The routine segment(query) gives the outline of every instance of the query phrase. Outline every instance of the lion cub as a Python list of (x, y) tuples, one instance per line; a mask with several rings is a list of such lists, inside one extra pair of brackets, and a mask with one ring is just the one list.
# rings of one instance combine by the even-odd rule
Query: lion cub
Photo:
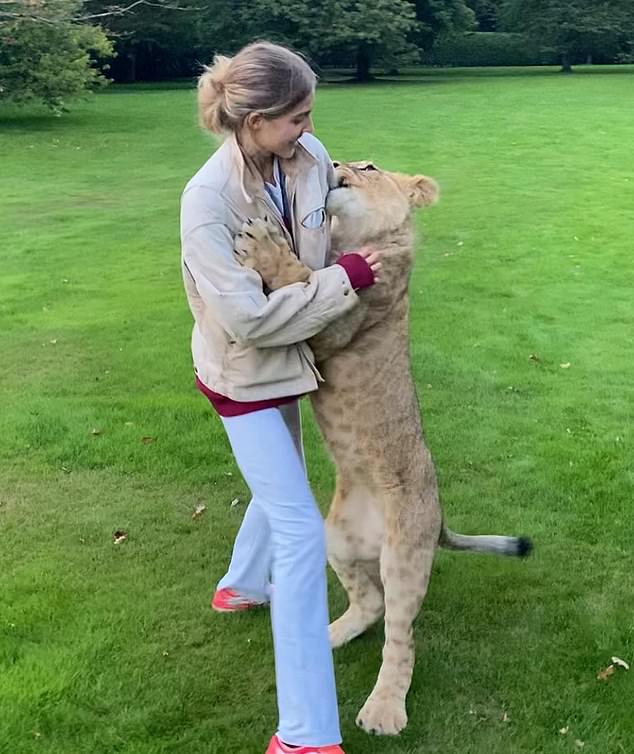
[[(434, 465), (424, 441), (418, 402), (410, 368), (408, 320), (408, 282), (413, 260), (412, 209), (435, 203), (439, 191), (434, 181), (424, 176), (408, 176), (377, 169), (372, 163), (336, 164), (337, 187), (328, 195), (327, 211), (334, 218), (332, 262), (337, 258), (337, 249), (353, 249), (367, 244), (382, 251), (382, 280), (360, 293), (360, 304), (310, 341), (325, 382), (311, 397), (316, 419), (335, 463), (337, 475), (336, 488), (327, 520), (328, 559), (347, 593), (350, 607), (329, 626), (332, 646), (339, 647), (362, 633), (384, 614), (385, 636), (382, 665), (374, 688), (357, 717), (357, 724), (370, 733), (397, 734), (407, 725), (406, 696), (410, 686), (414, 661), (413, 623), (426, 593), (436, 547), (524, 556), (532, 549), (528, 539), (500, 536), (469, 537), (453, 533), (443, 524)], [(250, 220), (234, 243), (238, 260), (257, 270), (270, 290), (309, 279), (311, 271), (298, 260), (271, 220)]]

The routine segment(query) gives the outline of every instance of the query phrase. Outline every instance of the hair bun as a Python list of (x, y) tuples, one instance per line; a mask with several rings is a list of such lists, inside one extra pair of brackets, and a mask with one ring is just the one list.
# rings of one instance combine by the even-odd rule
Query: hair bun
[(226, 128), (226, 107), (225, 103), (226, 79), (232, 59), (225, 56), (216, 55), (211, 66), (205, 66), (203, 74), (198, 78), (198, 100), (200, 120), (202, 126), (214, 133), (222, 133)]

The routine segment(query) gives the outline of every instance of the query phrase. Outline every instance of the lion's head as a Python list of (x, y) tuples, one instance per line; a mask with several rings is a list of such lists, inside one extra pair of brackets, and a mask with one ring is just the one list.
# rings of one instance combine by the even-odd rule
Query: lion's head
[(438, 199), (439, 189), (434, 179), (421, 175), (412, 176), (381, 170), (372, 163), (362, 162), (334, 163), (337, 186), (329, 192), (326, 205), (327, 210), (335, 219), (334, 232), (348, 243), (364, 243), (399, 229), (407, 222), (413, 208), (427, 206), (434, 203)]

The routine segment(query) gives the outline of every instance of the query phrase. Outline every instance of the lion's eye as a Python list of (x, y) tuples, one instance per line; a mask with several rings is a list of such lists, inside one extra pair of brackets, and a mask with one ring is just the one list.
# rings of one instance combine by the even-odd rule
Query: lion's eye
[(368, 164), (361, 169), (364, 171), (375, 171), (378, 169), (372, 164), (370, 163)]

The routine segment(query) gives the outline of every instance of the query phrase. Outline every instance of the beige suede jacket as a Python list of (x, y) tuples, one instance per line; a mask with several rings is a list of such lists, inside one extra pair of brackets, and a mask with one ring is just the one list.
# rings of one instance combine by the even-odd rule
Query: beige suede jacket
[[(342, 266), (325, 267), (331, 228), (325, 212), (325, 198), (335, 178), (332, 163), (325, 149), (313, 135), (303, 134), (292, 159), (279, 161), (286, 178), (286, 190), (292, 217), (292, 237), (288, 231), (275, 205), (268, 196), (261, 178), (245, 159), (234, 137), (229, 137), (188, 183), (182, 196), (181, 211), (182, 266), (187, 299), (195, 321), (192, 338), (194, 368), (200, 380), (212, 390), (237, 401), (253, 401), (300, 394), (315, 390), (321, 378), (306, 340), (356, 305), (358, 299)], [(266, 216), (278, 222), (280, 229), (302, 261), (314, 271), (307, 283), (294, 284), (267, 294), (257, 273), (240, 265), (233, 255), (233, 239), (246, 219)]]

